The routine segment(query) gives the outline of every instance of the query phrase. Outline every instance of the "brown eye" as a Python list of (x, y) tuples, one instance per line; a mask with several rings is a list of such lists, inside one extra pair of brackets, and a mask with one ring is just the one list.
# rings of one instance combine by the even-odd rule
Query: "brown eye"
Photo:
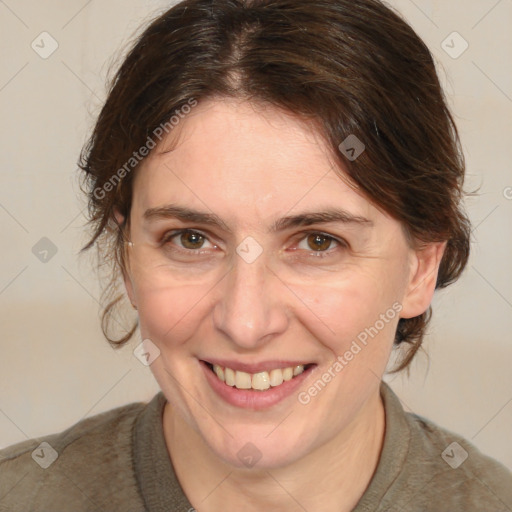
[(204, 244), (205, 240), (204, 236), (197, 232), (187, 231), (180, 234), (180, 242), (184, 248), (189, 249), (200, 249)]
[(308, 235), (307, 239), (307, 243), (309, 248), (314, 251), (325, 251), (330, 248), (333, 241), (331, 237), (324, 235), (320, 233), (315, 233), (317, 234), (312, 234)]

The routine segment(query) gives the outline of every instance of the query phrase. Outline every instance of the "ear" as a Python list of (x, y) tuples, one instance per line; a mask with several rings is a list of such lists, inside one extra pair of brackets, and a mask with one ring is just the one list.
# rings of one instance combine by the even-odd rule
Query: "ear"
[(113, 209), (113, 213), (116, 223), (120, 226), (122, 226), (125, 220), (124, 214), (123, 216), (116, 207)]
[[(126, 291), (130, 301), (134, 309), (138, 309), (135, 301), (135, 296), (133, 288), (133, 284), (130, 277), (129, 269), (122, 269), (123, 279), (125, 286)], [(124, 226), (125, 218), (116, 207), (113, 212), (115, 220), (119, 227)], [(129, 261), (130, 255), (128, 249), (126, 252), (126, 261), (129, 266)]]
[(412, 258), (408, 285), (402, 302), (403, 308), (400, 316), (403, 318), (412, 318), (423, 314), (429, 306), (432, 300), (435, 289), (439, 268), (446, 246), (446, 241), (430, 243), (412, 252)]

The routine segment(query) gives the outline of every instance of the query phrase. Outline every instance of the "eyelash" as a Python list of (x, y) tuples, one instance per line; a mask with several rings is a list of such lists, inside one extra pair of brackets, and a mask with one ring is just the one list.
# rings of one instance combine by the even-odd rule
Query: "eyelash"
[[(166, 247), (175, 238), (186, 233), (196, 234), (202, 236), (216, 248), (217, 246), (210, 241), (209, 236), (201, 231), (187, 228), (187, 229), (176, 230), (165, 233), (159, 243), (160, 247)], [(300, 233), (300, 238), (296, 238), (295, 246), (297, 245), (311, 235), (320, 235), (330, 240), (340, 248), (345, 249), (349, 248), (349, 244), (344, 240), (324, 232), (320, 231), (308, 231)], [(201, 255), (206, 253), (210, 249), (188, 249), (177, 246), (175, 246), (170, 250), (189, 255)], [(317, 258), (325, 258), (331, 256), (336, 247), (334, 249), (330, 248), (324, 251), (308, 251), (309, 256)], [(297, 249), (293, 249), (295, 252)]]

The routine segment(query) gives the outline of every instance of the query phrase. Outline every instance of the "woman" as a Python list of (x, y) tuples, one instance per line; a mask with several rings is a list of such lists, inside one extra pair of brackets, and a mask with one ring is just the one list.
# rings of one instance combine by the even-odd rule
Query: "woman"
[(149, 365), (162, 390), (149, 404), (133, 404), (87, 419), (59, 434), (15, 445), (1, 452), (0, 506), (7, 510), (197, 510), (201, 512), (239, 509), (344, 511), (389, 510), (512, 510), (511, 475), (502, 465), (483, 455), (467, 441), (420, 417), (407, 414), (382, 378), (393, 347), (408, 346), (396, 370), (405, 369), (420, 346), (429, 318), (433, 292), (457, 280), (469, 256), (469, 223), (461, 207), (464, 166), (455, 125), (445, 103), (429, 50), (403, 20), (377, 0), (184, 0), (155, 20), (137, 41), (120, 68), (81, 161), (94, 232), (87, 248), (98, 246), (101, 260), (113, 263), (112, 293), (120, 275), (139, 321), (128, 334), (115, 338), (110, 326), (122, 296), (114, 296), (103, 314), (108, 341), (121, 347), (139, 327), (143, 341), (138, 356)]

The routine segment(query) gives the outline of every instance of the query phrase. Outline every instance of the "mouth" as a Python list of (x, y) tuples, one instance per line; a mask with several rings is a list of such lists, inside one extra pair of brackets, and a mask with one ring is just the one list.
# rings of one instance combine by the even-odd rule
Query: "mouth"
[(245, 371), (239, 370), (202, 360), (201, 363), (203, 363), (215, 377), (219, 381), (230, 387), (240, 390), (263, 392), (280, 387), (289, 382), (306, 373), (316, 365), (315, 363), (295, 364), (292, 366), (284, 366), (281, 368), (274, 368), (251, 373)]

